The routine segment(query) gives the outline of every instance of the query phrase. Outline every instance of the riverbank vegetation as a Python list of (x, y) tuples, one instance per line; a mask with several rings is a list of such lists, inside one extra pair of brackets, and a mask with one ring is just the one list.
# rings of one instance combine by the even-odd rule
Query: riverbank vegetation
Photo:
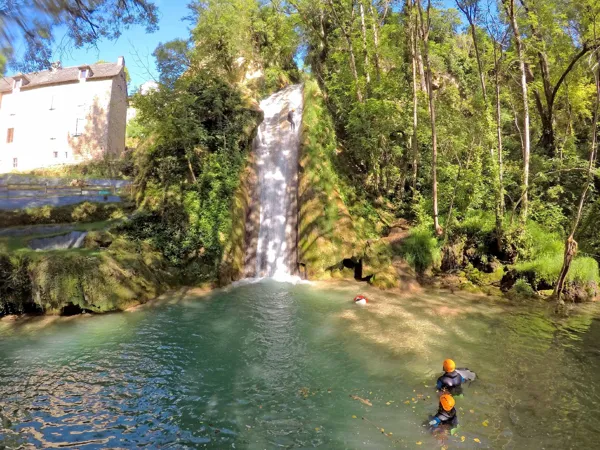
[(289, 84), (304, 81), (304, 106), (299, 164), (299, 270), (311, 278), (354, 277), (383, 288), (403, 286), (404, 270), (413, 270), (422, 281), (435, 276), (457, 276), (462, 286), (552, 296), (560, 306), (563, 298), (582, 302), (598, 296), (600, 239), (594, 225), (600, 217), (596, 161), (600, 94), (600, 5), (595, 1), (460, 0), (445, 8), (430, 1), (300, 0), (259, 2), (255, 0), (192, 2), (191, 38), (161, 44), (154, 53), (160, 73), (158, 88), (132, 98), (138, 114), (130, 129), (133, 150), (126, 170), (135, 181), (136, 216), (113, 232), (132, 245), (148, 245), (187, 280), (228, 282), (241, 276), (246, 221), (251, 213), (252, 167), (251, 144), (262, 115), (256, 100)]

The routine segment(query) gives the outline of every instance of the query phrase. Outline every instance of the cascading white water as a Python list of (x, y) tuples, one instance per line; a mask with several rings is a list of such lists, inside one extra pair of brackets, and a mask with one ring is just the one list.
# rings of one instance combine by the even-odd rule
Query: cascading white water
[[(287, 88), (262, 101), (259, 105), (264, 112), (264, 120), (259, 129), (255, 145), (255, 151), (258, 176), (258, 187), (260, 194), (260, 213), (259, 232), (256, 253), (256, 277), (268, 277), (284, 281), (292, 279), (296, 271), (297, 179), (299, 136), (303, 107), (303, 90), (301, 85), (295, 85)], [(293, 109), (294, 128), (288, 120), (288, 112)]]

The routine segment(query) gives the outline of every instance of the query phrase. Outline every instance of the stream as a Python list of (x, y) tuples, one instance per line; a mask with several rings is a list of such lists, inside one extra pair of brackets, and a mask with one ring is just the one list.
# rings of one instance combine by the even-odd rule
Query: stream
[[(161, 304), (125, 313), (64, 319), (35, 318), (15, 323), (0, 321), (0, 448), (188, 448), (235, 449), (318, 448), (326, 449), (447, 448), (572, 449), (595, 448), (600, 439), (600, 313), (593, 305), (564, 320), (555, 321), (543, 306), (514, 306), (503, 300), (430, 290), (404, 297), (367, 289), (372, 302), (361, 308), (350, 301), (364, 284), (294, 285), (263, 281), (209, 294), (203, 298), (181, 299), (174, 295)], [(464, 389), (464, 396), (456, 399), (460, 427), (454, 436), (434, 436), (421, 424), (438, 409), (434, 385), (446, 357), (477, 372), (478, 379)]]

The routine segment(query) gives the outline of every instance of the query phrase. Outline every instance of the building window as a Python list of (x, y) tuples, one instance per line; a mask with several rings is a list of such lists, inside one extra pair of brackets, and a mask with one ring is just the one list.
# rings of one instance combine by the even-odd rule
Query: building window
[(17, 158), (13, 158), (13, 168), (17, 168), (18, 166), (18, 160)]
[(65, 152), (65, 158), (68, 159), (68, 152)]
[(22, 81), (24, 81), (20, 78), (15, 80), (14, 81), (14, 89), (17, 90), (21, 88), (22, 86)]
[(54, 103), (54, 96), (51, 96), (51, 101), (50, 110), (52, 111), (56, 109)]
[(7, 132), (7, 143), (12, 143), (14, 139), (14, 128), (9, 128)]
[(80, 69), (80, 74), (79, 78), (82, 79), (87, 79), (89, 74), (89, 73), (88, 69)]
[(58, 151), (54, 151), (53, 154), (54, 158), (58, 158)]

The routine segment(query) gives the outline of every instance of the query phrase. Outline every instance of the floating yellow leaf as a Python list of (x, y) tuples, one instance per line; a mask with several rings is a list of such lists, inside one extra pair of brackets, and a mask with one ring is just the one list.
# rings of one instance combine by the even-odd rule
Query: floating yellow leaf
[(388, 406), (392, 404), (388, 401), (387, 403), (386, 401), (386, 405), (388, 405)]
[(390, 432), (390, 433), (387, 434), (390, 436), (392, 436), (394, 434)]
[(410, 399), (414, 402), (415, 400), (415, 398)]
[(382, 428), (381, 427), (381, 432), (383, 433), (386, 431)]
[(471, 413), (472, 413), (476, 412), (472, 409), (468, 411)]
[(427, 397), (429, 400), (431, 398), (429, 394)]
[(418, 445), (422, 445), (422, 442), (421, 441), (417, 441), (416, 444)]
[(319, 432), (321, 430), (319, 429), (321, 428), (317, 427), (316, 426), (315, 431)]
[(474, 441), (477, 443), (481, 443), (481, 442), (478, 438), (474, 438)]
[(357, 419), (357, 416), (356, 415), (352, 415), (353, 420), (354, 419)]
[(424, 385), (424, 387), (429, 388), (429, 385)]
[(490, 424), (489, 423), (487, 419), (483, 421), (482, 424), (485, 428), (486, 427)]
[(463, 442), (467, 439), (466, 438), (465, 436), (461, 436), (461, 442)]
[(405, 404), (410, 404), (410, 401), (408, 400), (403, 403)]

